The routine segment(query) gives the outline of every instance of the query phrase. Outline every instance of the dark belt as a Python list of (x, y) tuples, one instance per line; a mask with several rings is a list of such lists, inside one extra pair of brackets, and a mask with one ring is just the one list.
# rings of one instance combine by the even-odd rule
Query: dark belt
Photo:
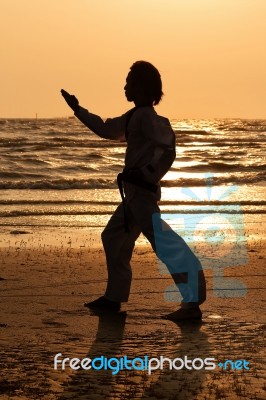
[(126, 207), (124, 190), (123, 183), (124, 182), (130, 183), (143, 188), (147, 190), (151, 191), (155, 194), (158, 188), (158, 185), (150, 183), (135, 177), (132, 177), (124, 172), (123, 173), (119, 173), (117, 176), (117, 183), (120, 193), (122, 201), (124, 213), (124, 220), (125, 232), (129, 232), (128, 222), (126, 212)]

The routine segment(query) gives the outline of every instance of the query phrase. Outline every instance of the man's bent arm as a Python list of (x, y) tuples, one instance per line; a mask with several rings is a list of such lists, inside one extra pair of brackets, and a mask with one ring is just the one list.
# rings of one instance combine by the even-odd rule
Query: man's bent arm
[(148, 111), (146, 111), (146, 117), (142, 119), (142, 131), (143, 135), (147, 137), (154, 144), (153, 153), (150, 162), (142, 167), (141, 171), (144, 176), (146, 180), (153, 183), (160, 180), (165, 174), (169, 169), (174, 161), (176, 156), (175, 148), (176, 144), (175, 135), (171, 127), (169, 120), (163, 117), (155, 116)]
[(83, 107), (79, 107), (79, 108), (75, 115), (82, 123), (99, 136), (106, 139), (117, 140), (125, 140), (125, 124), (126, 118), (125, 114), (119, 117), (113, 118), (109, 118), (105, 121), (101, 120), (103, 119), (97, 115), (91, 113)]

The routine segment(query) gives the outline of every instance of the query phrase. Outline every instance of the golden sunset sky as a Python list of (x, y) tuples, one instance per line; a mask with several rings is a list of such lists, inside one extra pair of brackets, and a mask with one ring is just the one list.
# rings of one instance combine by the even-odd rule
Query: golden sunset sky
[(83, 106), (103, 117), (119, 115), (133, 106), (125, 101), (123, 88), (128, 70), (134, 61), (143, 59), (152, 62), (161, 72), (165, 95), (162, 102), (157, 108), (157, 112), (171, 118), (221, 118), (225, 117), (266, 118), (266, 0), (0, 0), (1, 82), (0, 117), (36, 117), (58, 117), (72, 115), (60, 95), (61, 87), (74, 94)]

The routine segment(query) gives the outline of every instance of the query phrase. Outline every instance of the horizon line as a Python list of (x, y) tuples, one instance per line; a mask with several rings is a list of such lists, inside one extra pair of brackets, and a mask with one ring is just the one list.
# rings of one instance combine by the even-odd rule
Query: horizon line
[[(201, 116), (203, 117), (189, 116), (177, 116), (175, 117), (168, 117), (169, 120), (176, 119), (176, 120), (191, 119), (199, 120), (206, 119), (212, 120), (219, 119), (234, 119), (253, 120), (266, 120), (266, 116), (264, 117), (241, 117), (241, 116), (213, 117)], [(37, 115), (38, 116), (32, 117), (25, 117), (20, 116), (12, 117), (0, 117), (0, 120), (22, 119), (33, 120), (57, 119), (78, 119), (75, 115), (57, 116), (41, 117)], [(102, 117), (103, 121), (104, 120), (111, 117)]]

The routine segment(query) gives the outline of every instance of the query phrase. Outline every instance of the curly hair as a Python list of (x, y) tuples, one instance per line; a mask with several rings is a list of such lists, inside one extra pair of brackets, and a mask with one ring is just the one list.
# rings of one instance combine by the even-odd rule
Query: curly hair
[(136, 61), (130, 68), (131, 73), (131, 77), (134, 83), (135, 84), (141, 86), (147, 96), (151, 99), (153, 104), (156, 105), (161, 101), (163, 95), (162, 88), (162, 83), (160, 74), (158, 70), (150, 63), (146, 61)]

